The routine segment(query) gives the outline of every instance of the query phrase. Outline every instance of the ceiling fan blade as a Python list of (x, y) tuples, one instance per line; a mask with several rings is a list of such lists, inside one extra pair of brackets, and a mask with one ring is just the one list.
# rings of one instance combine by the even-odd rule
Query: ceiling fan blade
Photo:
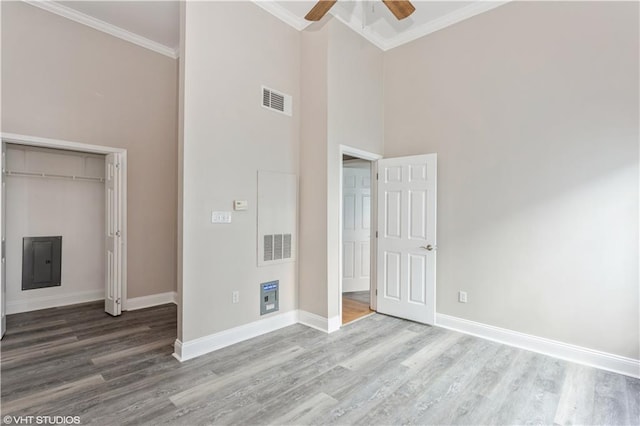
[(319, 0), (314, 6), (307, 14), (305, 17), (306, 20), (313, 21), (320, 21), (323, 17), (331, 8), (336, 2), (338, 0)]
[(395, 16), (399, 21), (411, 15), (415, 11), (415, 7), (411, 3), (409, 0), (382, 0), (388, 8)]

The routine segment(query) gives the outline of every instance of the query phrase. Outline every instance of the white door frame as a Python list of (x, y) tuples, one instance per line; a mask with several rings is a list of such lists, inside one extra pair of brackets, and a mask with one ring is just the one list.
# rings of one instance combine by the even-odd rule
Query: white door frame
[[(127, 149), (73, 142), (32, 136), (8, 133), (0, 133), (2, 142), (20, 145), (28, 145), (32, 146), (65, 150), (71, 150), (89, 153), (102, 154), (119, 153), (121, 158), (121, 175), (122, 183), (121, 187), (122, 213), (121, 243), (122, 247), (122, 270), (121, 291), (122, 311), (127, 310)], [(4, 216), (0, 220), (5, 221)]]
[(342, 242), (343, 234), (343, 170), (342, 161), (343, 155), (347, 155), (371, 162), (371, 210), (370, 276), (370, 306), (375, 312), (377, 302), (375, 297), (377, 285), (377, 264), (376, 260), (377, 246), (376, 238), (374, 233), (377, 232), (377, 214), (375, 206), (377, 206), (377, 181), (375, 178), (377, 170), (377, 166), (376, 161), (382, 158), (381, 155), (373, 153), (357, 148), (345, 145), (339, 145), (340, 157), (341, 163), (339, 177), (339, 249), (339, 279), (338, 292), (337, 296), (339, 309), (339, 318), (342, 321), (343, 259), (343, 246)]

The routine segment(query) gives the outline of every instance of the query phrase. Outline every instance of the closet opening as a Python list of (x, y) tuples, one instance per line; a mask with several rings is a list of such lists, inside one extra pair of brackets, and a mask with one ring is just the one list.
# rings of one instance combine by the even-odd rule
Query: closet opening
[(126, 150), (38, 138), (2, 136), (2, 200), (1, 207), (2, 235), (2, 290), (0, 300), (2, 311), (2, 336), (6, 328), (6, 315), (104, 300), (104, 311), (114, 317), (122, 313), (126, 292)]

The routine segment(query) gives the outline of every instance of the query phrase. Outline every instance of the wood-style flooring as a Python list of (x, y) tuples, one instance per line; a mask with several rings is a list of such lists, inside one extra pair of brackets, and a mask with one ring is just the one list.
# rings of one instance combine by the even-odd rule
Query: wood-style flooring
[(370, 314), (373, 312), (370, 308), (369, 295), (369, 291), (363, 291), (359, 292), (347, 292), (342, 294), (342, 325), (346, 324)]
[(171, 342), (175, 339), (176, 310), (173, 304), (126, 313), (115, 319), (104, 314), (99, 303), (8, 316), (7, 334), (1, 344), (1, 415), (79, 416), (82, 424), (111, 425), (289, 424), (304, 425), (337, 424), (384, 425), (407, 424), (551, 424), (626, 425), (640, 423), (640, 380), (567, 362), (436, 327), (425, 326), (377, 314), (363, 318), (329, 335), (301, 325), (294, 325), (180, 364), (172, 355)]

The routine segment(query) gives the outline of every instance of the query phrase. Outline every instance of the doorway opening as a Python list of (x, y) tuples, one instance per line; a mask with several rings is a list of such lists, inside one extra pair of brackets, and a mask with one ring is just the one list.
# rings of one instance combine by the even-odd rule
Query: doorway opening
[(339, 301), (341, 324), (347, 324), (374, 313), (376, 309), (375, 281), (376, 264), (375, 253), (376, 213), (374, 208), (376, 200), (376, 183), (375, 179), (376, 161), (380, 156), (341, 144), (340, 193), (340, 266)]
[(20, 135), (2, 134), (2, 194), (0, 206), (0, 219), (2, 223), (2, 247), (0, 307), (2, 316), (2, 336), (6, 328), (6, 315), (99, 300), (104, 300), (104, 311), (114, 316), (121, 314), (126, 296), (126, 150)]
[[(436, 267), (437, 153), (383, 159), (378, 155), (340, 144), (340, 156), (335, 159), (341, 163), (345, 154), (353, 157), (345, 160), (368, 160), (371, 172), (370, 193), (370, 256), (369, 307), (373, 311), (426, 324), (435, 324)], [(339, 270), (339, 285), (330, 290), (329, 303), (338, 303), (340, 319), (344, 320), (342, 299), (345, 278), (350, 278), (351, 267), (344, 267), (350, 260), (351, 247), (345, 248), (343, 236), (346, 218), (343, 208), (344, 200), (343, 172), (341, 170), (339, 185), (334, 186), (339, 194), (340, 206), (335, 211), (339, 219), (338, 225), (329, 230), (329, 238), (339, 233), (339, 237), (333, 239), (339, 252), (339, 262), (335, 262)]]
[(363, 317), (371, 313), (371, 275), (370, 271), (371, 245), (371, 162), (349, 155), (343, 154), (342, 167), (342, 324), (346, 324)]

